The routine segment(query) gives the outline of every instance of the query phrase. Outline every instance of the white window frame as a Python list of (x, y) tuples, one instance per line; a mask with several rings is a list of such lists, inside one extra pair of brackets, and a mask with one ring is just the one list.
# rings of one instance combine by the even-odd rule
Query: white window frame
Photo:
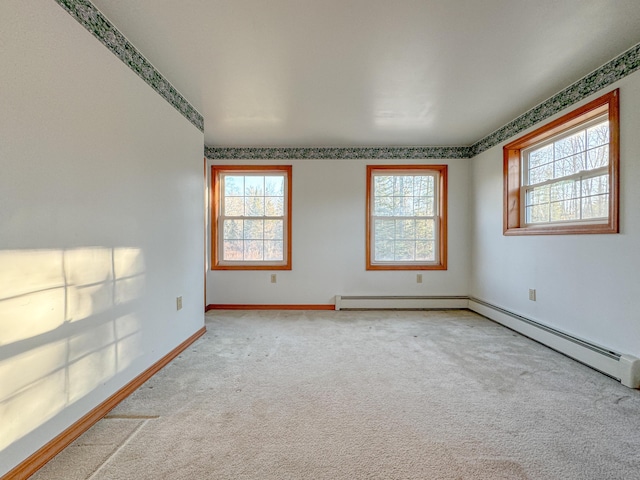
[[(528, 184), (530, 161), (530, 153), (556, 143), (581, 131), (585, 131), (589, 128), (608, 120), (608, 114), (604, 113), (580, 124), (546, 140), (522, 150), (522, 154), (521, 205), (521, 224), (526, 226), (566, 224), (603, 224), (608, 222), (608, 215), (600, 217), (582, 218), (582, 201), (584, 197), (580, 188), (579, 195), (575, 198), (578, 204), (580, 218), (568, 220), (551, 220), (550, 211), (548, 216), (549, 220), (545, 222), (529, 222), (526, 217), (527, 193), (535, 188), (556, 184), (571, 180), (584, 180), (608, 174), (609, 170), (609, 165), (591, 169), (583, 169), (576, 173), (533, 184)], [(588, 151), (600, 148), (605, 145), (609, 146), (610, 142), (589, 149), (585, 144), (585, 150), (576, 153), (586, 155)], [(549, 199), (548, 205), (550, 210), (553, 202)]]

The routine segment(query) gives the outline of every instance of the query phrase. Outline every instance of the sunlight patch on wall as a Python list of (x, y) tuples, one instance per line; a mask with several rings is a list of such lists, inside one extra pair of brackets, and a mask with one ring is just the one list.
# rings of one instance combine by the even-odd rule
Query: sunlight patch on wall
[(40, 250), (18, 251), (0, 251), (0, 323), (0, 346), (47, 332), (59, 327), (65, 320), (65, 283), (63, 271), (63, 251)]
[(141, 353), (141, 322), (134, 312), (134, 302), (143, 296), (145, 288), (145, 265), (143, 252), (137, 248), (86, 247), (60, 250), (0, 250), (0, 389), (0, 451), (92, 391), (129, 366)]
[(0, 451), (22, 436), (35, 428), (64, 408), (67, 403), (66, 390), (67, 386), (65, 369), (66, 361), (66, 341), (61, 340), (28, 350), (24, 353), (0, 362), (0, 419)]

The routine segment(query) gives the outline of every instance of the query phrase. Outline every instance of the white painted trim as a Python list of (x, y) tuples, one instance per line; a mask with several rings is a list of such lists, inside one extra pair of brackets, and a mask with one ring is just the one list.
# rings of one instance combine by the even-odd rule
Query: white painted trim
[(481, 300), (471, 297), (468, 301), (468, 308), (473, 311), (522, 334), (574, 359), (618, 380), (624, 385), (631, 388), (640, 388), (640, 359), (632, 356), (614, 352), (605, 348), (577, 338), (549, 327), (527, 318)]

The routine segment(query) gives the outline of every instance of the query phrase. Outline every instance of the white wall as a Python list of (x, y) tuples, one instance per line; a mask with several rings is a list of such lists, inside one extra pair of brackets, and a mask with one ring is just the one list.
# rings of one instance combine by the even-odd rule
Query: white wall
[[(615, 88), (620, 87), (621, 117), (621, 187), (620, 234), (600, 235), (566, 235), (507, 237), (502, 235), (503, 187), (503, 168), (502, 145), (491, 148), (471, 160), (472, 192), (472, 259), (470, 295), (520, 314), (576, 336), (620, 352), (640, 356), (640, 223), (640, 163), (639, 159), (640, 145), (640, 73), (636, 72), (607, 89), (560, 113), (557, 117)], [(528, 288), (537, 289), (537, 302), (528, 301)]]
[[(336, 295), (466, 295), (468, 290), (469, 247), (468, 160), (401, 161), (332, 160), (256, 161), (262, 164), (289, 164), (293, 165), (292, 182), (292, 271), (209, 271), (207, 279), (207, 304), (332, 304)], [(449, 164), (448, 217), (448, 271), (423, 271), (423, 284), (416, 284), (416, 271), (365, 271), (365, 227), (366, 165), (386, 163), (414, 164), (418, 163)], [(217, 164), (255, 164), (256, 160), (238, 161), (216, 160)], [(277, 273), (277, 284), (270, 283), (270, 273)]]
[[(55, 2), (48, 0), (3, 0), (0, 4), (0, 330), (0, 477), (203, 326), (203, 135), (69, 15)], [(184, 309), (176, 313), (176, 295), (184, 295)]]

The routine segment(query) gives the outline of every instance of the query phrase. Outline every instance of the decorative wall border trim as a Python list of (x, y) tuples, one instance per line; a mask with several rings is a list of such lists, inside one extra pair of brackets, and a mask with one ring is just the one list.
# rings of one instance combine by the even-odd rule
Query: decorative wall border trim
[(299, 147), (262, 148), (258, 147), (237, 148), (229, 147), (205, 147), (205, 157), (212, 159), (276, 159), (280, 160), (301, 159), (449, 159), (470, 158), (471, 147), (431, 147)]
[(61, 6), (115, 55), (195, 126), (204, 133), (204, 118), (153, 66), (125, 37), (89, 0), (54, 0)]
[(471, 158), (531, 127), (574, 104), (622, 79), (640, 68), (640, 44), (637, 44), (612, 60), (532, 109), (526, 112), (504, 126), (473, 144), (471, 148)]
[(640, 69), (640, 44), (637, 44), (612, 60), (522, 115), (470, 146), (428, 147), (325, 147), (303, 148), (284, 147), (280, 148), (260, 147), (235, 148), (229, 147), (205, 147), (205, 156), (210, 159), (374, 159), (428, 159), (471, 158), (501, 143), (591, 95), (607, 87)]

